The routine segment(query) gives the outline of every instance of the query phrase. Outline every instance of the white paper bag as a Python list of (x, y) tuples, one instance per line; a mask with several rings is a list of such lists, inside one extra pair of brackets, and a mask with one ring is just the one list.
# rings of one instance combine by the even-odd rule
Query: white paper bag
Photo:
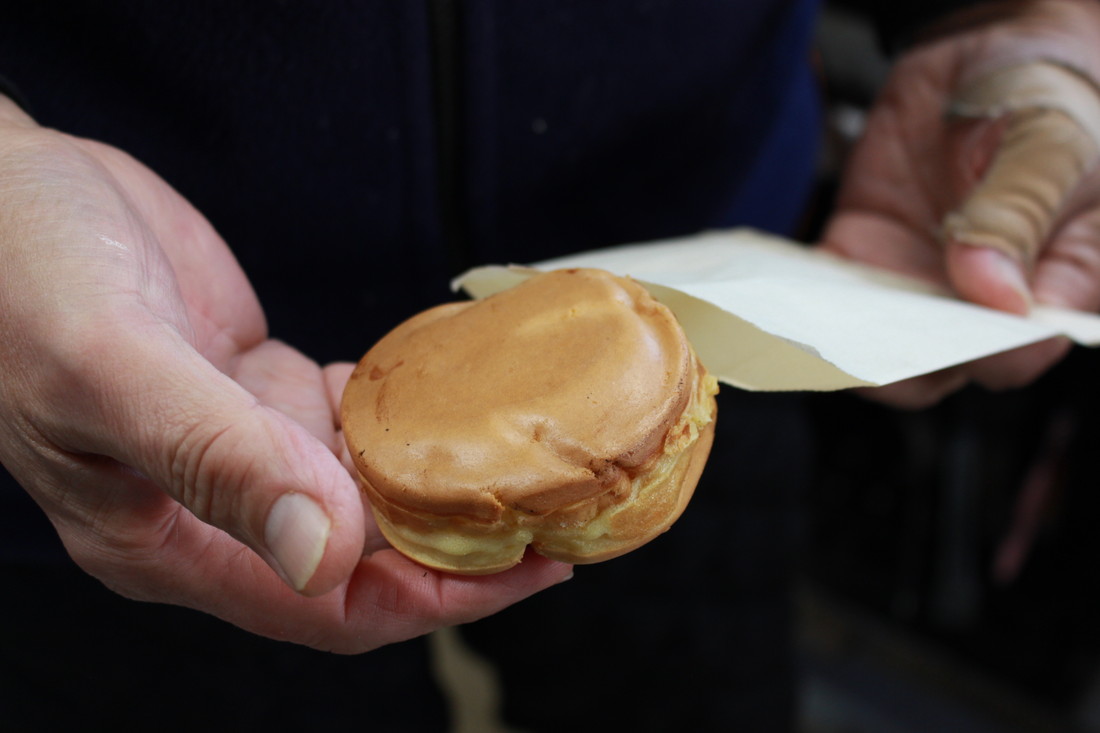
[(1037, 306), (1026, 319), (966, 303), (924, 283), (853, 263), (792, 242), (745, 229), (707, 233), (688, 238), (610, 248), (525, 266), (495, 266), (476, 268), (459, 277), (454, 284), (478, 299), (515, 285), (538, 270), (594, 266), (638, 281), (675, 312), (704, 365), (723, 382), (748, 390), (832, 390), (863, 386), (880, 386), (1061, 335), (1088, 346), (1100, 345), (1100, 316)]

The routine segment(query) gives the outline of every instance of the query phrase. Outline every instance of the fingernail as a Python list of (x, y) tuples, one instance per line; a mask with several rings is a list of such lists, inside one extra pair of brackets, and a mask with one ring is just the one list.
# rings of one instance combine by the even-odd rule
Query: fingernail
[(1013, 290), (1019, 297), (1022, 305), (1022, 311), (1026, 313), (1030, 308), (1032, 301), (1030, 290), (1024, 271), (1020, 263), (1000, 250), (989, 249), (990, 259), (1001, 278), (1003, 283)]
[(331, 528), (331, 520), (319, 505), (305, 494), (290, 492), (277, 499), (266, 520), (264, 539), (267, 547), (286, 581), (297, 591), (303, 590), (315, 572), (324, 554)]
[(1020, 315), (1025, 315), (1031, 310), (1032, 298), (1024, 266), (1017, 260), (1001, 249), (984, 244), (977, 244), (956, 239), (948, 252), (948, 268), (957, 289), (964, 298), (984, 305)]

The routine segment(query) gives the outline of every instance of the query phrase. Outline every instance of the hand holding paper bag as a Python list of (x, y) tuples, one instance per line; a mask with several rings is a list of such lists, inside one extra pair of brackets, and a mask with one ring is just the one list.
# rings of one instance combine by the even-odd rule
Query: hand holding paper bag
[[(954, 17), (936, 38), (916, 48), (898, 64), (870, 118), (868, 128), (850, 163), (835, 214), (824, 236), (826, 250), (944, 284), (969, 301), (1007, 311), (1025, 314), (1034, 303), (1093, 311), (1100, 307), (1100, 178), (1096, 174), (1100, 141), (1100, 5), (1072, 0), (1046, 0), (1032, 3), (990, 3)], [(880, 390), (882, 399), (910, 406), (928, 404), (973, 380), (994, 388), (1022, 385), (1037, 377), (1065, 353), (1066, 341), (1054, 340)]]

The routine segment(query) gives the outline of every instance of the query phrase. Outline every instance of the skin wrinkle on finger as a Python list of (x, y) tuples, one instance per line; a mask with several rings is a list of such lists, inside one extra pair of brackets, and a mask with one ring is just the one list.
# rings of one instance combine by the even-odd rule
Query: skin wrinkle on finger
[[(201, 520), (211, 524), (218, 524), (220, 518), (236, 516), (239, 506), (222, 507), (218, 505), (222, 498), (239, 496), (253, 465), (251, 459), (243, 466), (234, 465), (232, 474), (225, 471), (220, 464), (226, 455), (233, 455), (240, 443), (238, 428), (233, 424), (224, 424), (211, 430), (204, 422), (185, 420), (191, 424), (165, 446), (170, 450), (164, 459), (168, 466), (168, 485), (164, 488)], [(234, 443), (229, 449), (221, 446), (229, 439)]]
[[(286, 464), (286, 450), (280, 449), (281, 437), (270, 431), (268, 422), (258, 414), (270, 408), (254, 403), (251, 408), (257, 419), (242, 420), (239, 413), (233, 421), (211, 430), (208, 415), (197, 421), (190, 415), (182, 419), (190, 425), (176, 439), (169, 441), (171, 486), (169, 492), (203, 521), (221, 527), (235, 525), (237, 538), (255, 547), (264, 547), (263, 529), (270, 506), (285, 489), (268, 485), (269, 477), (294, 476), (294, 467)], [(254, 495), (261, 503), (245, 500)]]

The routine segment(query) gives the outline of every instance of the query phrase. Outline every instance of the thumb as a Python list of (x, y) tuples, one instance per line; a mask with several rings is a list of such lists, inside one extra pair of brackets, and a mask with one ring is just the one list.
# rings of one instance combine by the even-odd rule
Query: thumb
[(110, 354), (96, 353), (98, 389), (83, 391), (91, 395), (90, 414), (80, 447), (115, 459), (141, 472), (202, 521), (221, 529), (254, 550), (294, 589), (309, 596), (324, 593), (349, 577), (360, 558), (364, 542), (363, 507), (353, 480), (330, 450), (304, 428), (276, 410), (263, 406), (247, 391), (208, 362), (171, 328), (140, 337), (133, 333), (112, 342)]
[(1095, 167), (1100, 149), (1100, 97), (1091, 82), (1067, 68), (1050, 63), (1038, 62), (996, 71), (963, 89), (953, 104), (953, 111), (966, 116), (1003, 117), (1003, 132), (984, 175), (960, 206), (946, 216), (943, 223), (949, 279), (962, 297), (989, 306), (1024, 314), (1030, 306), (1029, 272), (1081, 180)]

